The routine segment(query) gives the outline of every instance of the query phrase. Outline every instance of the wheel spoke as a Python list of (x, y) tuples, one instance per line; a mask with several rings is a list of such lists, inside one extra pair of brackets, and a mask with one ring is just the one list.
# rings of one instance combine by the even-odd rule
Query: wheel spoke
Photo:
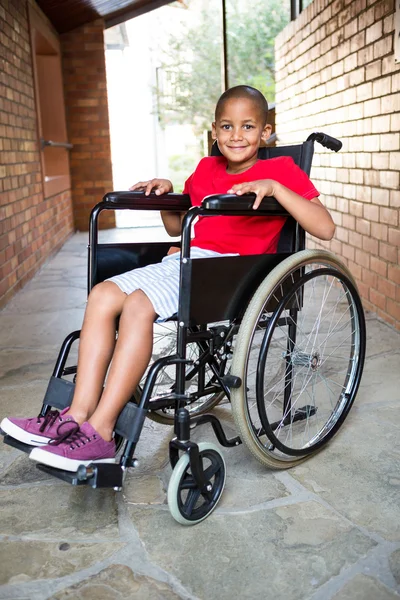
[(184, 479), (181, 484), (181, 489), (194, 489), (198, 486), (197, 485), (194, 479), (191, 475), (187, 474), (186, 474)]
[(204, 478), (207, 482), (211, 480), (214, 475), (216, 475), (220, 469), (220, 465), (216, 462), (212, 462), (212, 463), (208, 468), (204, 470)]
[[(285, 274), (282, 263), (282, 280), (270, 291), (265, 280), (265, 303), (258, 314), (250, 305), (242, 323), (252, 328), (249, 348), (245, 352), (245, 369), (243, 389), (235, 394), (244, 396), (249, 434), (243, 441), (255, 444), (256, 457), (262, 449), (261, 460), (268, 464), (270, 460), (294, 464), (296, 458), (325, 443), (333, 434), (340, 417), (354, 399), (363, 365), (365, 343), (363, 314), (360, 303), (345, 270), (341, 270), (334, 258), (332, 268), (324, 252), (324, 261), (304, 265), (299, 259), (289, 275)], [(267, 326), (266, 317), (269, 298), (275, 298), (280, 313), (269, 313)], [(256, 382), (262, 376), (262, 398), (256, 398), (259, 391)], [(261, 364), (259, 360), (261, 347), (264, 353)], [(262, 436), (267, 434), (268, 441)], [(268, 424), (274, 424), (273, 430)]]
[(200, 489), (196, 488), (189, 491), (183, 506), (184, 513), (188, 516), (191, 516), (198, 500), (201, 494)]

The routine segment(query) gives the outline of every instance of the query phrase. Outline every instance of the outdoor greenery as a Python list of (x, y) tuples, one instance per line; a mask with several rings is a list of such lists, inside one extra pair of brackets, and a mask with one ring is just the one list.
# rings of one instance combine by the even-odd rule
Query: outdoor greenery
[[(163, 126), (172, 123), (193, 123), (196, 132), (200, 133), (209, 128), (212, 121), (215, 104), (222, 90), (221, 73), (222, 37), (221, 11), (216, 9), (221, 5), (215, 0), (202, 0), (202, 7), (198, 12), (196, 20), (190, 27), (182, 18), (182, 25), (169, 34), (162, 55), (161, 64), (158, 70), (158, 79), (157, 92), (159, 118)], [(289, 20), (289, 0), (227, 0), (227, 33), (229, 86), (247, 84), (258, 88), (265, 94), (269, 102), (273, 102), (275, 94), (274, 69), (274, 39)], [(186, 1), (189, 9), (198, 0)]]

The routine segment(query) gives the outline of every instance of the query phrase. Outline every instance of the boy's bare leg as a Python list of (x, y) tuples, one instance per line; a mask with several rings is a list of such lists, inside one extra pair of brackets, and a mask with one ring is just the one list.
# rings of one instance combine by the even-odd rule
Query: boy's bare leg
[(79, 424), (87, 421), (94, 411), (99, 401), (102, 392), (105, 376), (114, 351), (116, 334), (116, 319), (121, 313), (127, 296), (115, 283), (106, 281), (95, 286), (89, 295), (88, 302), (81, 331), (78, 356), (78, 363), (77, 378), (73, 401), (69, 412)]
[(134, 392), (151, 358), (153, 343), (153, 328), (156, 315), (152, 304), (149, 299), (140, 289), (127, 297), (124, 303), (119, 326), (119, 332), (109, 373), (107, 379), (106, 386), (96, 409), (88, 421), (105, 440), (111, 440), (115, 423), (119, 414)]

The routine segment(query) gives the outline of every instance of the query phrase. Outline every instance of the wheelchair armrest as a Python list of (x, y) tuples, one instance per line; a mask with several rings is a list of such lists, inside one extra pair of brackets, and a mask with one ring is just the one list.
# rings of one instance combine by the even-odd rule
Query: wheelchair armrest
[(187, 211), (191, 206), (189, 194), (170, 193), (159, 196), (152, 192), (147, 196), (141, 191), (108, 192), (103, 198), (103, 202), (107, 204), (112, 204), (114, 208), (127, 208), (135, 210), (166, 210)]
[(204, 212), (215, 212), (233, 215), (239, 215), (288, 216), (289, 214), (279, 203), (274, 197), (265, 197), (255, 212), (252, 208), (255, 198), (255, 194), (251, 193), (242, 196), (238, 196), (234, 194), (216, 194), (205, 197), (201, 206)]

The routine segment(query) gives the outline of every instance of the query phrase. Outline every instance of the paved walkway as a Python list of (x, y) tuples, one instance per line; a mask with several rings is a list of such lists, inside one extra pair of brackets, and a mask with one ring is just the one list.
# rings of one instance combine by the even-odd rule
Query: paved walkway
[[(149, 422), (137, 448), (142, 466), (128, 477), (123, 493), (82, 487), (73, 488), (40, 472), (26, 456), (0, 443), (0, 599), (109, 600), (159, 600), (186, 599), (217, 600), (247, 599), (280, 600), (390, 600), (400, 597), (400, 335), (372, 316), (368, 316), (368, 358), (358, 399), (342, 431), (322, 453), (290, 471), (270, 472), (258, 464), (243, 447), (223, 450), (227, 464), (227, 483), (221, 502), (211, 517), (192, 529), (177, 525), (168, 512), (165, 492), (169, 474), (167, 451), (171, 429)], [(80, 328), (86, 296), (86, 235), (77, 233), (0, 314), (0, 416), (37, 414), (61, 342), (67, 333)], [(217, 409), (232, 435), (234, 433), (227, 406)], [(214, 441), (210, 431), (204, 428), (196, 432), (197, 438)]]

